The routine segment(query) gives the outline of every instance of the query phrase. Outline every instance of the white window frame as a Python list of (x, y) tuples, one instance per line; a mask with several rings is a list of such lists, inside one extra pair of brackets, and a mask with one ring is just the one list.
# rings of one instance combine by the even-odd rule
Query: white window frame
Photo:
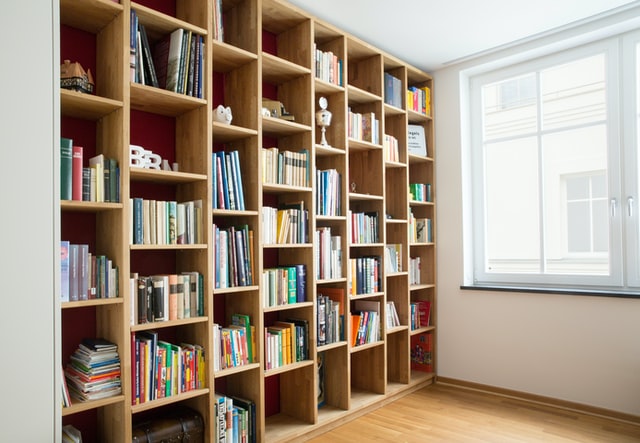
[[(625, 216), (627, 198), (635, 195), (638, 170), (631, 170), (636, 163), (632, 162), (631, 155), (636, 159), (635, 116), (637, 116), (634, 76), (629, 67), (620, 65), (635, 59), (635, 46), (631, 43), (640, 41), (640, 33), (634, 33), (633, 38), (629, 35), (620, 35), (559, 52), (468, 77), (469, 121), (470, 133), (469, 144), (470, 152), (472, 241), (471, 248), (472, 258), (467, 263), (471, 265), (472, 286), (539, 288), (553, 288), (569, 290), (620, 291), (637, 292), (640, 287), (640, 271), (637, 264), (640, 253), (636, 237), (633, 249), (626, 246), (630, 239), (629, 234), (637, 235), (639, 205), (636, 201), (633, 217)], [(609, 258), (611, 275), (570, 275), (490, 273), (485, 271), (486, 225), (483, 166), (484, 160), (482, 133), (482, 111), (481, 86), (593, 55), (604, 53), (606, 58), (606, 72), (608, 167), (608, 192), (610, 205)], [(627, 241), (623, 241), (623, 232), (627, 233)], [(625, 195), (623, 196), (623, 180), (630, 181), (624, 183)], [(634, 85), (632, 93), (628, 89), (629, 85)], [(622, 77), (623, 72), (632, 79)], [(627, 131), (621, 136), (622, 127)], [(622, 82), (626, 82), (624, 91)], [(624, 163), (626, 170), (621, 169)]]

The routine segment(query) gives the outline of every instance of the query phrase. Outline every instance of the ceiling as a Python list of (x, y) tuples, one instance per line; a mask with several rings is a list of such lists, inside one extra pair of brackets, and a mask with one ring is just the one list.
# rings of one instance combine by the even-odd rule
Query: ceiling
[(376, 47), (428, 72), (432, 72), (458, 60), (573, 23), (639, 1), (630, 0), (403, 0), (288, 0), (309, 13), (349, 34), (358, 37)]

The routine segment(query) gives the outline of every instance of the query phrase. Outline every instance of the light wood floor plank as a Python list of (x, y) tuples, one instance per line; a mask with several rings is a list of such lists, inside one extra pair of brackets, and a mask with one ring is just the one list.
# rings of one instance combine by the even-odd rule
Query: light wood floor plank
[(633, 424), (487, 393), (436, 383), (415, 392), (308, 441), (312, 443), (334, 442), (338, 443), (367, 442), (395, 442), (418, 443), (430, 442), (495, 443), (524, 443), (541, 442), (564, 443), (640, 443), (640, 424)]

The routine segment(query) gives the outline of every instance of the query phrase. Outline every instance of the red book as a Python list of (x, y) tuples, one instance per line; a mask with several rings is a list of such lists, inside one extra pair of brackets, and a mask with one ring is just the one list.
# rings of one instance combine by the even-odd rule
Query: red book
[(77, 146), (73, 146), (72, 157), (72, 200), (77, 200), (82, 201), (82, 182), (83, 170), (82, 172), (83, 164), (83, 147)]

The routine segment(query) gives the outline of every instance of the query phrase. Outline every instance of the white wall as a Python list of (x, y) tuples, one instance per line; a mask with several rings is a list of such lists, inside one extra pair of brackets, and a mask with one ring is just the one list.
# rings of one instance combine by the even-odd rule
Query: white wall
[(463, 218), (463, 184), (464, 180), (462, 147), (465, 135), (460, 115), (460, 91), (461, 73), (478, 65), (493, 62), (504, 56), (516, 56), (525, 52), (538, 53), (544, 47), (590, 38), (631, 17), (640, 15), (637, 7), (633, 11), (534, 40), (446, 68), (434, 74), (434, 92), (436, 127), (438, 306), (438, 356), (437, 369), (440, 376), (546, 396), (640, 416), (640, 299), (632, 299), (460, 290), (464, 280), (463, 236), (466, 229)]
[(1, 93), (0, 122), (2, 170), (0, 177), (2, 242), (0, 248), (0, 275), (2, 304), (0, 310), (0, 336), (2, 340), (2, 363), (0, 367), (0, 442), (52, 442), (57, 433), (55, 422), (55, 401), (60, 398), (54, 390), (54, 351), (56, 344), (54, 297), (55, 233), (54, 199), (58, 188), (54, 183), (54, 156), (58, 131), (54, 118), (57, 106), (54, 86), (54, 56), (58, 40), (53, 35), (56, 0), (4, 1), (0, 18), (0, 51), (3, 61), (0, 77)]

